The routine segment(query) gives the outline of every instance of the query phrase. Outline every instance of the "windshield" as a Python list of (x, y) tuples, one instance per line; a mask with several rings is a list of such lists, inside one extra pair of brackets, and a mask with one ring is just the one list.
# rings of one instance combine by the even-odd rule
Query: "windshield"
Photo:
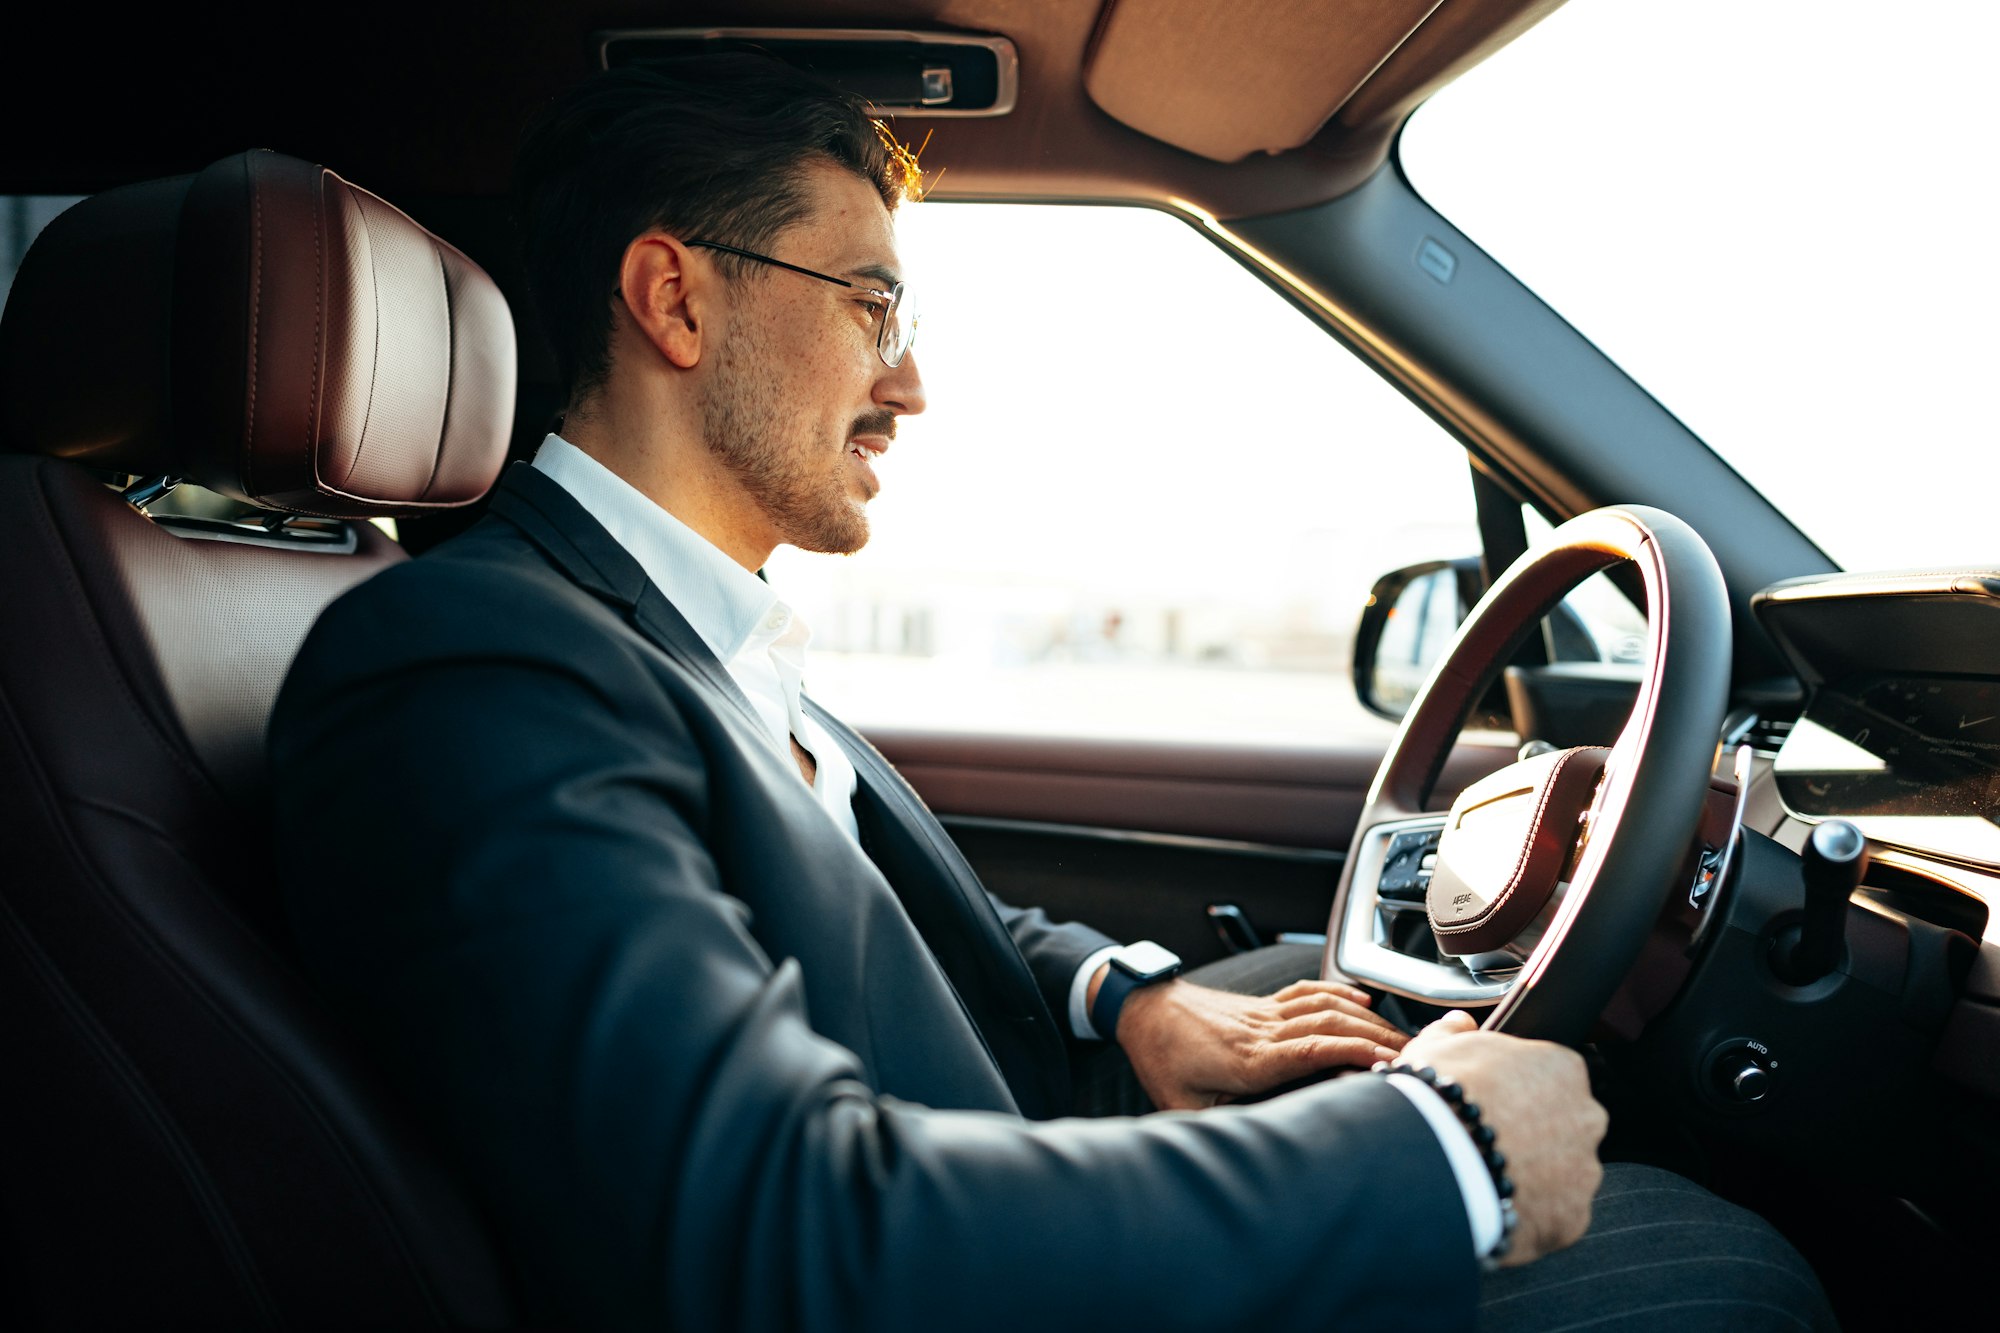
[(1983, 392), (2000, 347), (1993, 314), (2000, 292), (1988, 211), (1996, 111), (1992, 80), (2000, 7), (1928, 2), (1870, 8), (1864, 20), (1807, 0), (1578, 0), (1440, 93), (1414, 116), (1399, 146), (1407, 177), (1428, 201), (1620, 364), (1847, 569), (1994, 562), (2000, 551), (1988, 481), (2000, 434)]

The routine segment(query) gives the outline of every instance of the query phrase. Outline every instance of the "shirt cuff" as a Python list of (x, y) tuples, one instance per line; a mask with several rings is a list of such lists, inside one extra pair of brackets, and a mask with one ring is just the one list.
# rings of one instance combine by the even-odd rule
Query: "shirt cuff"
[(1499, 1197), (1491, 1175), (1469, 1133), (1443, 1098), (1421, 1080), (1406, 1074), (1388, 1074), (1386, 1081), (1405, 1095), (1428, 1122), (1443, 1149), (1458, 1184), (1470, 1226), (1475, 1258), (1489, 1256), (1502, 1237), (1502, 1222)]
[(1068, 1017), (1072, 1035), (1085, 1040), (1103, 1040), (1090, 1020), (1088, 1009), (1089, 982), (1096, 972), (1121, 946), (1113, 945), (1101, 949), (1088, 956), (1079, 967), (1074, 977), (1069, 992)]

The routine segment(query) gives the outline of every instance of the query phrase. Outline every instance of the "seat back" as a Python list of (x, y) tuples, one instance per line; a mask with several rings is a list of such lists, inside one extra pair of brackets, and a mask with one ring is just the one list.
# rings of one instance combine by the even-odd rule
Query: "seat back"
[[(317, 166), (252, 152), (188, 177), (99, 194), (54, 220), (24, 260), (0, 326), (0, 1033), (0, 1103), (0, 1325), (55, 1328), (498, 1326), (508, 1319), (504, 1284), (474, 1211), (289, 960), (274, 889), (279, 858), (312, 859), (314, 849), (273, 847), (263, 797), (263, 728), (287, 665), (323, 606), (402, 554), (368, 518), (469, 504), (493, 482), (504, 456), (513, 399), (514, 335), (504, 299), (476, 266), (391, 207)], [(150, 517), (104, 478), (183, 478), (266, 511), (265, 521)]]

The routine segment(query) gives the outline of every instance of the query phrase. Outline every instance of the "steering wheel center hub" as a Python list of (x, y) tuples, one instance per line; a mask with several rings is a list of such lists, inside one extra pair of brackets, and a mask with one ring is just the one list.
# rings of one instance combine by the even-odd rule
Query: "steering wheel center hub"
[(1447, 817), (1426, 897), (1427, 914), (1440, 953), (1461, 957), (1500, 950), (1522, 933), (1546, 906), (1582, 845), (1583, 817), (1589, 808), (1609, 750), (1603, 747), (1580, 747), (1547, 753), (1508, 766), (1467, 787), (1455, 801)]

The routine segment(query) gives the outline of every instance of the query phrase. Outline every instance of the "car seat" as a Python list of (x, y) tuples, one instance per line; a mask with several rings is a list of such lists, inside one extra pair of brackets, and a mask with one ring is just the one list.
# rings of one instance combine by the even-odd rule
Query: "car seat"
[[(0, 1326), (45, 1328), (423, 1327), (506, 1323), (505, 1285), (475, 1211), (289, 960), (275, 892), (280, 862), (313, 861), (312, 847), (271, 845), (262, 750), (268, 712), (293, 654), (323, 606), (403, 553), (369, 518), (437, 512), (477, 501), (503, 464), (514, 400), (515, 342), (507, 303), (484, 272), (394, 208), (321, 167), (267, 152), (227, 157), (195, 175), (112, 190), (83, 201), (50, 223), (23, 261), (0, 325), (0, 1060)], [(224, 517), (165, 516), (160, 499), (179, 480), (255, 508)]]

